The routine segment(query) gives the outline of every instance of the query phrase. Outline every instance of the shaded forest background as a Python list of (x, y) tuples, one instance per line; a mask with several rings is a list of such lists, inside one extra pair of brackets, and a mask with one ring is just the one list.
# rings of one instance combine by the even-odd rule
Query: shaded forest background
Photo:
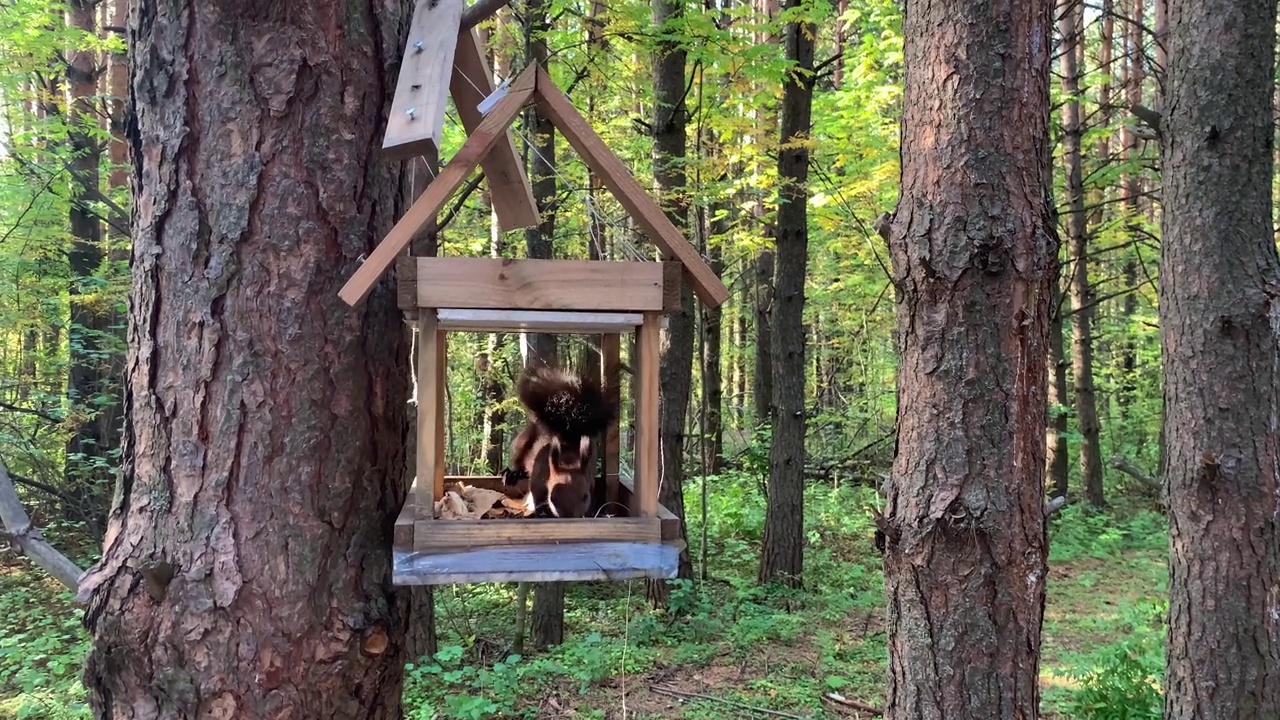
[[(643, 590), (571, 588), (565, 640), (529, 668), (507, 659), (513, 643), (506, 610), (513, 588), (437, 590), (438, 656), (411, 669), (408, 705), (467, 717), (505, 706), (515, 685), (546, 674), (552, 685), (615, 693), (610, 674), (643, 674), (685, 664), (731, 669), (759, 643), (803, 642), (839, 673), (820, 673), (804, 699), (768, 676), (770, 658), (742, 661), (743, 697), (822, 705), (817, 692), (874, 687), (884, 671), (876, 654), (880, 593), (869, 513), (893, 463), (895, 416), (895, 300), (879, 218), (897, 202), (903, 49), (901, 6), (888, 0), (735, 3), (525, 0), (480, 26), (499, 78), (530, 61), (542, 61), (607, 143), (647, 186), (657, 178), (668, 205), (687, 213), (687, 232), (734, 293), (723, 309), (691, 312), (685, 336), (672, 331), (672, 350), (691, 353), (693, 373), (664, 376), (664, 395), (690, 395), (686, 416), (672, 420), (684, 447), (666, 460), (686, 470), (683, 498), (694, 576), (710, 584), (676, 583), (665, 613), (644, 614)], [(1161, 2), (1061, 2), (1055, 35), (1052, 138), (1062, 268), (1052, 312), (1047, 483), (1070, 503), (1055, 513), (1053, 563), (1061, 561), (1072, 591), (1052, 596), (1048, 624), (1073, 618), (1056, 650), (1064, 685), (1053, 701), (1080, 713), (1089, 692), (1150, 694), (1158, 672), (1164, 532), (1159, 491), (1163, 459), (1160, 339), (1156, 312), (1160, 182), (1154, 126), (1165, 62)], [(98, 551), (119, 465), (130, 251), (124, 0), (4, 0), (0, 8), (0, 381), (0, 455), (35, 522), (87, 565)], [(536, 232), (498, 232), (483, 189), (474, 182), (439, 219), (442, 255), (651, 257), (625, 213), (561, 139), (530, 118), (514, 127), (545, 219)], [(451, 340), (447, 446), (451, 474), (495, 473), (522, 416), (510, 390), (523, 358), (519, 336), (474, 334)], [(776, 381), (775, 358), (803, 337), (805, 528), (805, 589), (761, 589), (755, 584), (769, 478)], [(83, 645), (65, 601), (5, 556), (4, 593), (33, 600), (43, 619), (12, 628), (0, 647), (0, 687), (75, 711), (78, 701), (71, 658)], [(779, 288), (796, 279), (779, 257), (779, 156), (802, 149), (809, 154), (802, 325), (778, 327)], [(813, 93), (806, 138), (783, 143), (782, 108), (788, 79)], [(813, 33), (811, 71), (798, 74), (784, 42), (788, 32)], [(450, 109), (443, 158), (462, 144), (463, 130)], [(1122, 607), (1108, 615), (1088, 597), (1096, 586)], [(710, 628), (726, 627), (734, 612), (727, 661)], [(673, 80), (653, 59), (680, 55)], [(37, 636), (51, 643), (35, 661), (29, 648)]]

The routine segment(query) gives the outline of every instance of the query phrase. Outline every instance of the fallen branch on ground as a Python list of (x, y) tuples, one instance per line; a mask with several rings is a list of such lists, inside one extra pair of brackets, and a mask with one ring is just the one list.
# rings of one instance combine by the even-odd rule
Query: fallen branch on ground
[(883, 711), (875, 706), (856, 700), (844, 697), (843, 695), (833, 692), (823, 694), (822, 698), (841, 706), (868, 713), (873, 717), (883, 716)]
[(744, 704), (739, 702), (727, 699), (703, 694), (686, 692), (651, 684), (650, 689), (653, 692), (683, 699), (696, 699), (733, 706), (757, 713), (796, 720), (809, 720), (804, 716)]

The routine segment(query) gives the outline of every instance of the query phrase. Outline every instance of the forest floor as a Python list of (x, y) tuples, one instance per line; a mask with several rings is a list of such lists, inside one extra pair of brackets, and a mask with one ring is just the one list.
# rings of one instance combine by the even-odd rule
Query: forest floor
[[(875, 500), (867, 488), (813, 486), (807, 496), (806, 589), (760, 588), (755, 583), (763, 508), (755, 481), (733, 477), (716, 479), (708, 509), (709, 580), (678, 585), (665, 612), (649, 609), (643, 582), (579, 584), (567, 590), (565, 642), (547, 652), (512, 655), (515, 585), (453, 586), (436, 590), (440, 650), (435, 657), (409, 666), (404, 694), (407, 719), (513, 717), (562, 718), (869, 718), (869, 713), (823, 698), (833, 693), (864, 706), (883, 704), (886, 638), (880, 556), (874, 549), (868, 508)], [(1122, 515), (1090, 513), (1073, 505), (1054, 518), (1051, 528), (1050, 572), (1041, 662), (1042, 719), (1079, 720), (1113, 717), (1105, 709), (1125, 707), (1129, 718), (1159, 717), (1158, 681), (1162, 667), (1166, 545), (1163, 519), (1150, 509)], [(68, 594), (18, 557), (0, 554), (0, 558), (0, 718), (88, 718), (77, 674), (88, 643)], [(696, 483), (688, 489), (689, 531), (695, 562), (701, 556), (700, 489)]]

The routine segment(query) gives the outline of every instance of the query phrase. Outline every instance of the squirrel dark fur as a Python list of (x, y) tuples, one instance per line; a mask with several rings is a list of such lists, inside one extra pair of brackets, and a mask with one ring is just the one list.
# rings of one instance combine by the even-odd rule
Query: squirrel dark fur
[(609, 403), (598, 381), (567, 370), (544, 367), (527, 369), (517, 384), (517, 395), (529, 414), (526, 426), (512, 443), (509, 467), (503, 474), (505, 483), (512, 487), (527, 478), (529, 482), (527, 501), (536, 515), (566, 518), (584, 516), (590, 505), (590, 491), (594, 476), (596, 438), (608, 428), (616, 414), (616, 408)]

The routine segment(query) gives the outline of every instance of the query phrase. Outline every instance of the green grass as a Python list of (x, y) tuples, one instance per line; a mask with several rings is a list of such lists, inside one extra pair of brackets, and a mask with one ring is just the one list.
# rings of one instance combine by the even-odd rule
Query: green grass
[[(869, 509), (875, 494), (867, 488), (812, 486), (807, 494), (806, 589), (762, 588), (755, 584), (764, 507), (756, 478), (734, 475), (711, 479), (708, 527), (710, 570), (707, 582), (677, 582), (669, 610), (650, 610), (643, 581), (570, 585), (566, 606), (566, 643), (548, 652), (517, 657), (511, 653), (515, 585), (454, 586), (436, 590), (440, 654), (408, 665), (404, 695), (408, 718), (552, 717), (572, 707), (580, 718), (619, 718), (625, 702), (629, 717), (712, 719), (756, 716), (734, 702), (812, 717), (838, 717), (823, 706), (822, 693), (832, 691), (879, 706), (882, 701), (886, 649), (880, 556), (873, 547)], [(1043, 718), (1094, 720), (1142, 719), (1159, 703), (1165, 586), (1165, 526), (1158, 513), (1097, 514), (1072, 506), (1055, 517), (1051, 527), (1050, 573), (1042, 652)], [(0, 718), (88, 718), (77, 676), (87, 643), (69, 595), (19, 559), (9, 559), (0, 576)], [(701, 488), (695, 480), (688, 489), (689, 536), (695, 558), (699, 557)], [(653, 690), (654, 686), (687, 694), (681, 699)]]

